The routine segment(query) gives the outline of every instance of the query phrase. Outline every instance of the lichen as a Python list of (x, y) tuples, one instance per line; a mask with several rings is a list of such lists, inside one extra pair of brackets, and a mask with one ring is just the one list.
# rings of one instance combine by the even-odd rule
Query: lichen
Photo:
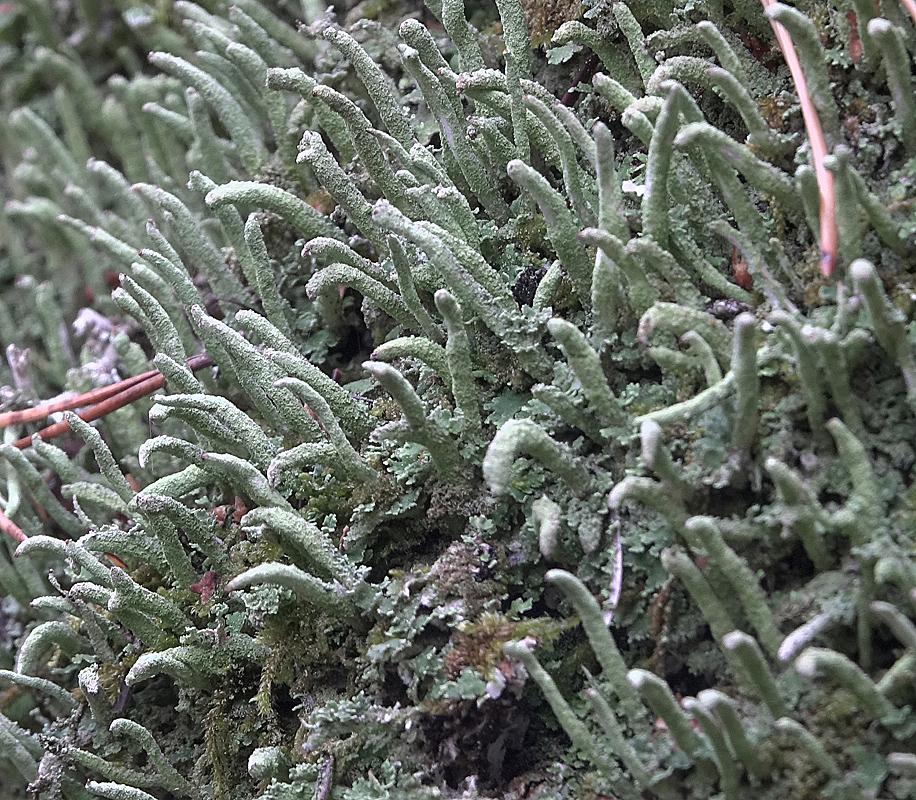
[[(0, 452), (0, 797), (6, 798), (150, 800), (591, 797), (910, 797), (916, 790), (912, 592), (916, 590), (914, 228), (913, 4), (783, 4), (645, 3), (364, 3), (336, 11), (318, 3), (55, 4), (32, 0), (0, 11), (0, 193), (0, 340), (7, 349)], [(790, 79), (770, 20), (794, 38), (807, 86)], [(822, 160), (810, 134), (808, 99), (829, 148)], [(836, 247), (825, 234), (836, 211)]]

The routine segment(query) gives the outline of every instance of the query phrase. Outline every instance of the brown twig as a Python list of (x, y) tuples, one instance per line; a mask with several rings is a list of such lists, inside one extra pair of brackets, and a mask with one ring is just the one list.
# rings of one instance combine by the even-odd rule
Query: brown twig
[(129, 387), (159, 374), (157, 370), (152, 370), (136, 376), (75, 396), (31, 408), (8, 412), (0, 413), (0, 430), (13, 425), (35, 422), (46, 418), (52, 414), (68, 410), (85, 407), (102, 401), (120, 392)]
[(19, 543), (26, 541), (28, 537), (7, 515), (0, 510), (0, 530), (7, 534)]
[[(771, 19), (771, 24), (795, 84), (801, 107), (804, 121), (811, 147), (813, 163), (819, 191), (821, 270), (826, 277), (833, 275), (838, 259), (838, 232), (833, 174), (824, 166), (824, 160), (828, 154), (827, 144), (816, 108), (807, 88), (807, 82), (790, 35), (782, 25)], [(765, 9), (773, 6), (778, 0), (761, 0)]]
[[(77, 415), (83, 420), (89, 422), (100, 418), (163, 387), (166, 379), (157, 369), (105, 387), (105, 397)], [(37, 432), (40, 438), (46, 441), (70, 430), (69, 422), (64, 421), (49, 426)], [(212, 360), (207, 354), (201, 354), (188, 359), (188, 367), (195, 372), (212, 364)], [(71, 410), (82, 405), (86, 405), (85, 398), (93, 393), (80, 396), (85, 401), (76, 405), (71, 405), (66, 409), (56, 408), (33, 418), (40, 419), (59, 410)], [(13, 446), (23, 450), (32, 443), (32, 436), (26, 436), (14, 442)], [(37, 407), (31, 411), (36, 412), (47, 407)]]
[(561, 101), (562, 105), (569, 107), (574, 106), (580, 94), (576, 90), (580, 84), (589, 82), (597, 70), (600, 64), (600, 58), (593, 52), (588, 58), (573, 81), (571, 86), (565, 93)]

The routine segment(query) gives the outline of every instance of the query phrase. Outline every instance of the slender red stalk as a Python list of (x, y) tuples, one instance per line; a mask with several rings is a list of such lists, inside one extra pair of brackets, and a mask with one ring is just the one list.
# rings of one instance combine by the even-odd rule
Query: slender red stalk
[[(125, 389), (90, 407), (77, 415), (83, 420), (89, 422), (100, 418), (146, 395), (150, 394), (163, 386), (165, 382), (164, 377), (157, 371), (153, 376), (139, 383), (135, 383)], [(63, 421), (44, 428), (38, 432), (39, 437), (46, 441), (70, 430), (68, 421)], [(31, 434), (14, 442), (12, 446), (23, 449), (31, 445), (32, 439)]]
[(0, 530), (7, 534), (19, 543), (26, 541), (28, 537), (14, 522), (1, 511), (0, 512)]
[[(88, 422), (98, 419), (126, 405), (163, 387), (166, 379), (157, 369), (103, 388), (107, 390), (114, 388), (114, 392), (108, 391), (106, 397), (77, 415), (82, 419)], [(69, 422), (64, 421), (46, 427), (37, 433), (45, 442), (70, 430)], [(195, 372), (213, 363), (211, 358), (204, 353), (188, 359), (188, 367)], [(31, 444), (32, 436), (27, 436), (13, 443), (14, 448), (24, 449)], [(70, 406), (71, 409), (79, 406)]]
[(901, 0), (902, 4), (906, 9), (915, 23), (916, 23), (916, 0)]
[(0, 430), (13, 425), (38, 421), (58, 412), (89, 406), (102, 401), (120, 392), (129, 387), (159, 374), (157, 370), (152, 370), (136, 376), (72, 397), (30, 408), (10, 412), (0, 413)]
[[(833, 174), (823, 165), (828, 152), (826, 141), (816, 108), (808, 91), (806, 79), (789, 32), (775, 20), (771, 20), (771, 24), (795, 84), (801, 107), (804, 121), (811, 147), (813, 163), (819, 191), (821, 270), (826, 277), (833, 275), (838, 259), (838, 232)], [(778, 0), (761, 0), (764, 7), (769, 8)]]

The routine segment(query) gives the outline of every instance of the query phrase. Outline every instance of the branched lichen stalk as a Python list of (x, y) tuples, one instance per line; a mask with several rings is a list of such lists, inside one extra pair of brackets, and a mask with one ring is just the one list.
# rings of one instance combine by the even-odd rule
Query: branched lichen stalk
[(692, 491), (689, 485), (678, 472), (677, 468), (667, 448), (662, 441), (663, 433), (661, 427), (651, 420), (647, 420), (642, 423), (640, 431), (641, 447), (641, 457), (645, 466), (656, 474), (668, 488), (682, 500), (690, 499)]
[(226, 586), (227, 591), (235, 591), (261, 584), (272, 584), (288, 588), (306, 601), (336, 618), (346, 621), (356, 621), (358, 615), (354, 605), (339, 589), (294, 566), (275, 563), (265, 563), (246, 571), (232, 579)]
[(779, 730), (791, 736), (809, 756), (818, 768), (831, 778), (840, 779), (842, 775), (841, 771), (832, 757), (827, 751), (817, 737), (795, 720), (785, 717), (777, 720), (776, 725)]
[(786, 465), (774, 458), (768, 458), (765, 463), (765, 467), (773, 479), (782, 499), (793, 511), (792, 529), (798, 536), (808, 556), (819, 570), (829, 569), (832, 559), (824, 540), (824, 533), (829, 527), (829, 518), (827, 513), (819, 503), (811, 487), (797, 474)]
[(531, 167), (516, 159), (510, 162), (507, 167), (508, 175), (532, 196), (544, 216), (550, 240), (568, 274), (579, 299), (583, 306), (590, 307), (591, 297), (591, 275), (592, 267), (584, 248), (579, 242), (578, 237), (579, 227), (574, 222), (563, 197), (552, 188), (543, 176)]
[(916, 411), (916, 361), (907, 333), (907, 326), (901, 318), (899, 312), (888, 302), (874, 267), (870, 262), (860, 258), (851, 265), (849, 271), (857, 293), (864, 301), (869, 311), (873, 328), (880, 344), (898, 363), (906, 383), (908, 404)]
[(18, 685), (47, 695), (55, 700), (65, 711), (69, 712), (75, 709), (77, 704), (72, 695), (53, 682), (44, 678), (23, 674), (3, 669), (0, 673), (0, 685)]
[(902, 644), (906, 646), (909, 650), (916, 651), (916, 626), (895, 605), (882, 601), (875, 601), (870, 604), (870, 610), (873, 615), (887, 625)]
[(310, 565), (318, 568), (319, 572), (338, 581), (347, 588), (352, 588), (357, 580), (355, 570), (346, 557), (341, 555), (325, 533), (298, 515), (279, 508), (261, 507), (248, 512), (242, 519), (241, 523), (244, 528), (253, 528), (264, 525), (279, 536), (281, 544), (292, 556), (306, 560)]
[[(648, 281), (644, 270), (636, 264), (626, 251), (624, 240), (605, 230), (593, 228), (586, 228), (580, 232), (579, 237), (583, 243), (597, 247), (606, 259), (624, 274), (626, 282), (630, 307), (640, 317), (649, 310), (657, 298), (657, 292)], [(606, 311), (596, 309), (595, 313), (602, 314)]]
[(363, 363), (363, 368), (370, 372), (395, 399), (403, 413), (407, 428), (398, 423), (391, 423), (375, 430), (373, 436), (380, 439), (389, 438), (417, 441), (428, 449), (438, 469), (446, 476), (451, 476), (457, 466), (458, 456), (456, 444), (447, 432), (437, 423), (427, 416), (423, 403), (410, 384), (399, 371), (384, 363), (367, 361)]
[(571, 368), (579, 381), (583, 392), (599, 413), (613, 425), (623, 425), (626, 420), (626, 414), (608, 386), (598, 355), (588, 343), (579, 329), (574, 325), (560, 318), (554, 318), (548, 322), (548, 329), (558, 343)]
[(624, 764), (630, 772), (639, 787), (648, 787), (651, 782), (650, 774), (643, 765), (637, 753), (625, 738), (623, 726), (618, 720), (614, 711), (599, 691), (593, 688), (585, 690), (585, 696), (607, 739), (613, 752)]
[(193, 545), (210, 558), (212, 564), (222, 570), (227, 570), (229, 561), (226, 552), (219, 544), (214, 532), (214, 521), (210, 517), (205, 523), (197, 514), (174, 498), (161, 494), (150, 493), (150, 487), (137, 495), (133, 501), (142, 514), (167, 516), (173, 525), (180, 527)]
[(16, 672), (28, 675), (33, 674), (39, 669), (42, 659), (52, 646), (57, 646), (64, 653), (70, 656), (88, 650), (86, 643), (70, 626), (63, 622), (57, 621), (42, 622), (29, 632), (20, 645), (16, 661)]
[(868, 22), (867, 30), (868, 36), (882, 55), (895, 112), (897, 126), (908, 155), (913, 156), (916, 152), (916, 103), (913, 96), (910, 72), (907, 66), (907, 57), (904, 43), (906, 35), (903, 30), (881, 17)]
[(698, 699), (701, 704), (718, 717), (732, 750), (750, 773), (759, 779), (768, 774), (767, 766), (757, 748), (748, 738), (744, 725), (735, 708), (734, 700), (721, 692), (710, 689), (699, 692)]
[(384, 252), (387, 248), (384, 237), (371, 216), (372, 207), (359, 190), (353, 183), (327, 149), (320, 135), (313, 131), (306, 131), (299, 145), (298, 163), (307, 163), (314, 171), (317, 177), (325, 188), (341, 206), (359, 230), (379, 251)]
[(343, 238), (341, 232), (317, 211), (303, 201), (281, 188), (273, 185), (246, 181), (231, 181), (207, 193), (206, 199), (207, 205), (215, 209), (224, 204), (231, 204), (260, 207), (278, 214), (284, 218), (307, 238), (322, 236), (339, 239)]
[(29, 750), (20, 739), (24, 736), (29, 736), (28, 732), (4, 715), (0, 713), (0, 745), (5, 758), (9, 760), (24, 781), (30, 783), (37, 778), (39, 765), (38, 760)]
[(435, 343), (423, 336), (407, 336), (388, 340), (374, 349), (371, 355), (373, 361), (392, 362), (400, 358), (414, 358), (421, 362), (437, 373), (447, 385), (451, 386), (452, 380), (447, 358), (445, 348)]
[(392, 81), (382, 71), (376, 63), (360, 45), (345, 31), (330, 25), (324, 25), (321, 29), (321, 35), (342, 52), (355, 69), (386, 126), (388, 132), (404, 146), (409, 148), (414, 139), (407, 117), (402, 108), (400, 97), (396, 96)]
[(668, 548), (661, 553), (661, 563), (669, 573), (682, 581), (690, 594), (699, 607), (702, 615), (716, 641), (721, 644), (728, 633), (734, 630), (735, 626), (726, 608), (714, 592), (700, 570), (689, 556), (681, 548)]
[(700, 725), (712, 748), (716, 764), (719, 771), (722, 790), (727, 800), (736, 800), (739, 796), (738, 775), (734, 758), (730, 751), (724, 735), (719, 728), (713, 715), (695, 698), (688, 697), (683, 700), (683, 707)]

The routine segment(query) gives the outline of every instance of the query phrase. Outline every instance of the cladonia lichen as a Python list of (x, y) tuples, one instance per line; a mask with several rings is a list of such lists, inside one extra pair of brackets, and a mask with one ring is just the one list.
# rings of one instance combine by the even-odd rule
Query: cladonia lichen
[(916, 167), (913, 0), (840, 4), (610, 2), (365, 2), (349, 6), (213, 0), (156, 4), (30, 1), (0, 8), (0, 279), (0, 337), (8, 355), (0, 377), (0, 799), (267, 800), (406, 798), (907, 798), (916, 795), (916, 624), (912, 619), (916, 577), (916, 373), (914, 311)]

